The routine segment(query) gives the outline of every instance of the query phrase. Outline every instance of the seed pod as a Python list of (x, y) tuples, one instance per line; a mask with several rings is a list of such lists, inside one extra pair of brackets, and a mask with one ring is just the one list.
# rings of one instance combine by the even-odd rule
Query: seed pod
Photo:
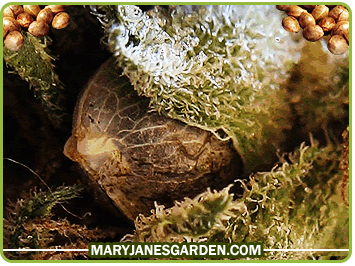
[(324, 33), (322, 29), (319, 25), (313, 25), (306, 27), (303, 31), (303, 36), (306, 40), (314, 42), (320, 39), (324, 36)]
[(50, 24), (53, 18), (53, 15), (51, 10), (49, 9), (42, 9), (38, 14), (36, 19), (37, 21), (41, 21), (47, 24)]
[(57, 29), (61, 29), (66, 27), (69, 23), (70, 22), (70, 18), (68, 14), (65, 12), (59, 12), (61, 13), (56, 14), (53, 19), (52, 24), (53, 28)]
[(329, 12), (329, 8), (327, 6), (323, 5), (317, 5), (313, 10), (311, 14), (312, 14), (312, 15), (315, 19), (317, 21), (321, 20), (322, 18), (327, 17)]
[(11, 51), (18, 51), (23, 46), (25, 41), (23, 36), (22, 35), (19, 31), (11, 31), (6, 37), (4, 41), (4, 43), (7, 49), (8, 49)]
[(3, 12), (3, 17), (9, 17), (16, 18), (16, 16), (10, 6), (9, 6), (5, 8)]
[(8, 33), (9, 32), (16, 31), (21, 31), (21, 29), (20, 25), (16, 20), (16, 19), (9, 17), (4, 17), (3, 20), (3, 27), (7, 28)]
[(347, 21), (340, 21), (342, 22), (338, 22), (333, 29), (331, 33), (331, 35), (341, 35), (341, 36), (347, 33), (349, 33), (349, 22)]
[(318, 24), (323, 30), (325, 32), (329, 32), (334, 28), (336, 24), (334, 18), (330, 17), (326, 17), (322, 19), (321, 19)]
[(288, 11), (288, 10), (291, 5), (276, 5), (276, 8), (279, 10), (284, 11)]
[(31, 23), (28, 29), (29, 33), (36, 37), (42, 37), (48, 34), (49, 30), (49, 26), (48, 24), (41, 21), (35, 21)]
[(51, 10), (53, 14), (57, 14), (57, 13), (65, 11), (65, 6), (63, 5), (48, 5), (44, 8), (46, 9), (50, 9)]
[(349, 11), (345, 9), (338, 17), (337, 22), (344, 21), (349, 21)]
[(24, 10), (22, 6), (20, 5), (10, 5), (9, 8), (14, 12), (12, 13), (16, 16), (15, 17), (19, 14), (24, 12)]
[(24, 5), (23, 7), (24, 11), (35, 17), (36, 17), (41, 10), (42, 9), (38, 6), (40, 5)]
[(290, 16), (292, 16), (296, 18), (299, 18), (300, 16), (303, 12), (307, 12), (306, 10), (296, 5), (291, 5), (287, 11), (287, 14)]
[(315, 25), (316, 23), (314, 18), (311, 14), (307, 12), (303, 12), (300, 16), (299, 19), (299, 23), (302, 28), (306, 28), (308, 26)]
[(329, 40), (327, 46), (330, 52), (336, 55), (340, 55), (346, 52), (347, 48), (348, 50), (348, 45), (346, 41), (342, 36), (338, 35), (333, 35)]
[(331, 17), (333, 17), (337, 22), (338, 20), (338, 19), (341, 13), (345, 11), (344, 10), (348, 11), (347, 10), (344, 6), (338, 5), (336, 6), (331, 10), (330, 11), (328, 15)]
[(23, 12), (24, 13), (20, 13), (17, 17), (17, 19), (16, 19), (18, 23), (19, 23), (21, 27), (28, 28), (30, 24), (34, 21), (34, 19), (30, 14)]
[(300, 26), (299, 23), (296, 18), (295, 18), (291, 16), (286, 16), (282, 21), (282, 25), (285, 30), (289, 32), (295, 33), (299, 31), (300, 30)]

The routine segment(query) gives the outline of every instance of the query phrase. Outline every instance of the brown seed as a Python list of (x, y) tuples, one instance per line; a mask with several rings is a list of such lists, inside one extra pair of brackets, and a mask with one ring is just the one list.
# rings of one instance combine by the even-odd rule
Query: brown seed
[(23, 36), (22, 35), (19, 31), (11, 31), (6, 37), (4, 41), (4, 43), (7, 49), (8, 49), (11, 51), (18, 51), (23, 45), (25, 41)]
[(348, 10), (344, 10), (338, 17), (337, 22), (344, 21), (349, 21), (349, 12)]
[(3, 26), (3, 39), (4, 39), (8, 32), (8, 28), (4, 26), (6, 25), (3, 25)]
[(53, 28), (57, 29), (61, 29), (66, 27), (69, 23), (70, 22), (70, 18), (68, 14), (65, 12), (59, 12), (61, 13), (56, 14), (53, 19), (52, 24)]
[(22, 6), (20, 5), (10, 5), (9, 7), (13, 12), (15, 16), (15, 17), (19, 14), (24, 12), (24, 10)]
[(338, 35), (334, 35), (329, 39), (327, 47), (330, 52), (336, 55), (340, 55), (344, 53), (345, 53), (348, 48), (348, 45), (346, 41), (342, 36)]
[(3, 17), (9, 17), (16, 18), (16, 16), (13, 11), (10, 7), (11, 6), (9, 6), (5, 8), (3, 12)]
[(346, 40), (349, 46), (349, 32), (344, 33), (344, 36), (343, 36)]
[(327, 6), (323, 5), (317, 5), (313, 10), (311, 14), (312, 14), (312, 15), (315, 19), (317, 21), (321, 20), (322, 18), (327, 17), (329, 12), (329, 8)]
[(316, 5), (301, 5), (299, 6), (309, 11), (312, 11)]
[(276, 5), (276, 8), (279, 10), (284, 11), (288, 11), (288, 10), (290, 6), (291, 5)]
[(345, 11), (344, 10), (348, 11), (347, 10), (344, 6), (339, 5), (335, 6), (331, 11), (330, 9), (329, 16), (334, 18), (337, 21), (341, 13)]
[(326, 17), (322, 19), (321, 19), (318, 24), (323, 30), (324, 32), (328, 32), (332, 30), (335, 26), (336, 24), (334, 18), (330, 17)]
[(3, 20), (3, 27), (7, 28), (8, 32), (16, 31), (20, 31), (21, 29), (20, 25), (16, 20), (16, 19), (9, 17), (4, 17)]
[[(87, 170), (98, 185), (130, 219), (134, 219), (140, 213), (149, 214), (154, 205), (154, 200), (159, 199), (159, 204), (172, 204), (173, 200), (179, 200), (175, 195), (182, 197), (193, 197), (191, 193), (194, 187), (203, 186), (200, 191), (205, 191), (207, 186), (212, 187), (216, 184), (223, 186), (230, 183), (241, 171), (241, 161), (237, 152), (228, 147), (228, 143), (217, 140), (210, 132), (193, 127), (188, 126), (167, 117), (160, 117), (154, 113), (149, 111), (147, 102), (136, 100), (140, 97), (131, 93), (129, 98), (125, 96), (135, 89), (129, 87), (124, 89), (121, 85), (126, 79), (125, 77), (109, 78), (115, 75), (115, 59), (106, 62), (91, 80), (89, 85), (78, 102), (74, 116), (73, 133), (65, 145), (64, 154), (74, 161), (78, 162), (82, 168)], [(132, 134), (134, 128), (140, 126), (140, 130), (149, 129), (150, 138), (141, 139), (137, 146), (137, 137)], [(117, 148), (116, 143), (124, 137), (124, 144), (133, 149)], [(136, 116), (131, 115), (133, 109), (129, 109), (131, 104), (137, 104)], [(129, 123), (121, 123), (118, 118), (130, 116)], [(212, 178), (205, 182), (205, 176), (209, 177), (211, 172), (218, 178)], [(156, 125), (164, 126), (164, 135), (160, 129), (156, 129)], [(171, 160), (178, 162), (176, 167), (171, 167)], [(190, 160), (192, 151), (196, 154), (196, 159)], [(144, 151), (140, 148), (141, 144), (146, 144)], [(117, 182), (117, 172), (122, 179)], [(147, 158), (151, 158), (152, 163), (147, 163)], [(177, 180), (177, 172), (181, 178)], [(105, 89), (110, 87), (110, 93)], [(95, 133), (91, 132), (95, 126)], [(134, 179), (127, 177), (134, 175)], [(87, 119), (90, 115), (93, 119)], [(166, 158), (170, 159), (168, 164)], [(154, 122), (154, 118), (159, 120)], [(169, 185), (174, 181), (174, 185)]]
[(28, 29), (29, 33), (36, 37), (42, 37), (48, 34), (49, 30), (49, 26), (48, 24), (41, 21), (35, 21), (31, 23)]
[(340, 21), (342, 22), (338, 22), (333, 29), (331, 33), (331, 35), (341, 35), (341, 36), (347, 33), (349, 33), (349, 22), (347, 21)]
[(282, 25), (285, 30), (289, 32), (295, 33), (299, 31), (300, 30), (300, 26), (299, 23), (296, 18), (295, 18), (291, 16), (286, 16), (282, 21)]
[(51, 9), (47, 8), (49, 9), (42, 9), (38, 14), (36, 20), (39, 21), (46, 22), (44, 23), (50, 24), (53, 18), (53, 14), (51, 10)]
[(63, 12), (65, 10), (65, 6), (63, 5), (48, 5), (44, 8), (47, 9), (47, 8), (51, 10), (53, 14), (58, 14), (56, 13)]
[(39, 6), (40, 5), (24, 5), (23, 7), (25, 12), (26, 12), (35, 17), (37, 16), (41, 9)]
[(330, 10), (334, 8), (336, 5), (327, 5), (325, 6), (329, 7)]
[(322, 29), (319, 25), (313, 25), (306, 27), (303, 31), (303, 36), (306, 40), (314, 42), (320, 39), (324, 36), (324, 33)]
[(302, 28), (304, 28), (311, 25), (315, 25), (316, 24), (315, 21), (314, 17), (309, 13), (308, 12), (304, 12), (300, 15), (299, 19), (299, 23)]
[(299, 18), (301, 14), (301, 13), (306, 12), (307, 12), (306, 10), (296, 5), (292, 5), (288, 8), (287, 13), (290, 16), (296, 17), (294, 18)]
[(17, 19), (16, 19), (18, 23), (19, 23), (21, 27), (28, 28), (30, 24), (34, 21), (34, 19), (30, 14), (23, 12), (25, 13), (20, 13), (17, 17)]

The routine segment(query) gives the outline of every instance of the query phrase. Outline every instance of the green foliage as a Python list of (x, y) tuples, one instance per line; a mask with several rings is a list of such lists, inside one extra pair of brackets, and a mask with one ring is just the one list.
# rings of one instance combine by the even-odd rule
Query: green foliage
[[(267, 173), (259, 173), (253, 176), (250, 186), (243, 198), (245, 203), (248, 207), (249, 214), (242, 218), (238, 217), (230, 222), (230, 229), (226, 232), (224, 237), (228, 236), (234, 241), (262, 242), (265, 248), (334, 248), (335, 241), (346, 240), (338, 243), (337, 248), (348, 248), (349, 242), (346, 241), (349, 231), (344, 229), (348, 228), (348, 216), (345, 206), (339, 197), (338, 185), (341, 179), (339, 169), (340, 151), (330, 147), (322, 148), (301, 146), (299, 150), (289, 158), (293, 164), (285, 163)], [(283, 254), (278, 251), (273, 254), (269, 254), (271, 259), (280, 259), (289, 254)], [(289, 259), (307, 259), (301, 253), (290, 253)], [(334, 232), (342, 230), (342, 234), (332, 241), (326, 242), (332, 237)], [(343, 216), (342, 220), (336, 217)]]
[[(108, 45), (117, 58), (117, 63), (124, 71), (139, 94), (149, 97), (151, 107), (160, 113), (212, 132), (221, 139), (232, 138), (234, 145), (244, 160), (247, 172), (268, 161), (275, 153), (275, 148), (285, 141), (284, 132), (300, 121), (306, 134), (322, 128), (326, 134), (330, 121), (342, 121), (347, 115), (349, 73), (347, 60), (325, 54), (320, 43), (305, 45), (302, 51), (300, 43), (294, 43), (282, 29), (279, 12), (272, 6), (181, 6), (164, 9), (156, 8), (145, 13), (135, 6), (96, 6), (95, 10), (105, 22)], [(332, 139), (326, 136), (328, 147), (320, 148), (314, 144), (310, 147), (301, 146), (296, 152), (285, 157), (281, 163), (270, 171), (254, 174), (247, 185), (240, 181), (246, 189), (242, 198), (233, 200), (228, 187), (219, 192), (207, 192), (193, 199), (187, 199), (168, 210), (159, 205), (151, 217), (139, 216), (136, 221), (136, 230), (134, 235), (125, 236), (124, 241), (185, 241), (262, 242), (267, 249), (279, 248), (349, 248), (349, 217), (348, 210), (340, 195), (341, 175), (339, 168), (341, 149), (330, 145)], [(264, 259), (326, 259), (331, 257), (345, 258), (348, 253), (296, 252), (267, 252)], [(297, 52), (302, 52), (301, 60), (297, 63)], [(223, 197), (227, 201), (214, 201), (215, 197)], [(205, 202), (214, 207), (205, 208)]]
[[(35, 192), (28, 197), (18, 200), (9, 211), (10, 211), (9, 217), (6, 217), (4, 222), (9, 241), (9, 248), (19, 248), (24, 247), (24, 244), (21, 240), (21, 236), (24, 230), (24, 225), (29, 222), (36, 219), (49, 217), (53, 214), (51, 212), (53, 207), (77, 196), (82, 189), (76, 185), (71, 186), (62, 186), (52, 191), (44, 192), (41, 191), (37, 193)], [(33, 236), (29, 237), (31, 243), (25, 243), (25, 247), (35, 248), (40, 240), (40, 236), (33, 232)]]
[(245, 208), (244, 204), (238, 203), (232, 201), (233, 195), (228, 193), (231, 185), (218, 192), (216, 191), (211, 192), (209, 189), (205, 192), (192, 199), (187, 198), (182, 202), (176, 202), (175, 206), (169, 209), (164, 209), (164, 206), (156, 206), (152, 216), (146, 217), (142, 214), (138, 216), (135, 222), (136, 230), (134, 235), (127, 235), (124, 239), (136, 242), (180, 242), (187, 238), (197, 240), (202, 236), (205, 236), (208, 232), (214, 228), (224, 229), (223, 221), (228, 220), (231, 216), (233, 211)]
[[(299, 61), (292, 70), (290, 79), (286, 86), (289, 93), (290, 101), (297, 116), (302, 124), (303, 131), (306, 135), (309, 132), (314, 132), (320, 128), (326, 129), (331, 131), (330, 123), (335, 121), (340, 122), (349, 116), (349, 57), (336, 58), (328, 56), (327, 52), (321, 50), (321, 43), (307, 43), (302, 50), (302, 55)], [(333, 132), (327, 133), (332, 134)]]
[[(134, 236), (127, 236), (124, 240), (137, 241), (186, 241), (235, 242), (262, 242), (265, 249), (320, 248), (349, 248), (349, 215), (348, 210), (342, 201), (338, 190), (341, 177), (339, 166), (341, 151), (332, 147), (319, 148), (315, 145), (308, 147), (302, 146), (288, 158), (291, 163), (284, 161), (281, 165), (277, 166), (269, 172), (259, 173), (251, 177), (251, 182), (247, 185), (242, 182), (245, 187), (245, 193), (242, 198), (233, 200), (228, 187), (219, 192), (208, 191), (192, 200), (188, 199), (165, 211), (162, 206), (157, 206), (155, 213), (149, 217), (140, 216), (136, 221), (136, 230)], [(330, 253), (320, 252), (265, 252), (265, 259), (300, 259), (329, 258)], [(332, 254), (345, 259), (347, 252)]]
[[(170, 117), (212, 132), (220, 139), (232, 138), (236, 148), (247, 163), (256, 164), (254, 156), (269, 158), (265, 154), (270, 152), (271, 145), (265, 145), (266, 140), (276, 145), (283, 140), (282, 130), (289, 127), (290, 111), (285, 103), (285, 98), (280, 95), (278, 82), (287, 76), (287, 66), (296, 57), (286, 51), (294, 45), (288, 36), (282, 29), (279, 14), (273, 6), (179, 6), (166, 10), (158, 8), (144, 13), (136, 6), (95, 6), (94, 9), (105, 25), (110, 49), (116, 55), (118, 65), (122, 68), (139, 94), (149, 97), (151, 106), (155, 110)], [(262, 147), (266, 149), (261, 156)], [(107, 13), (106, 21), (103, 14)]]
[(25, 39), (24, 46), (18, 51), (10, 51), (4, 45), (3, 50), (4, 59), (7, 67), (19, 75), (22, 79), (26, 81), (34, 88), (35, 96), (39, 98), (43, 104), (51, 120), (56, 127), (60, 124), (61, 114), (61, 107), (59, 106), (60, 92), (62, 86), (57, 75), (54, 70), (54, 66), (52, 63), (53, 58), (49, 55), (48, 46), (51, 42), (51, 39), (47, 36), (40, 38), (35, 37), (27, 32), (22, 32)]

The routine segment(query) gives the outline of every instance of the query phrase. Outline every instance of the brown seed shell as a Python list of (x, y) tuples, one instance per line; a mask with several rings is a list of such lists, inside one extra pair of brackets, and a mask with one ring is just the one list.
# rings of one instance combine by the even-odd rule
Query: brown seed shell
[(38, 5), (24, 5), (23, 7), (24, 11), (35, 17), (36, 17), (41, 10), (40, 6)]
[(67, 27), (70, 21), (70, 18), (68, 14), (65, 12), (61, 12), (57, 14), (56, 14), (53, 19), (52, 24), (53, 28), (57, 29), (61, 29)]
[(44, 23), (50, 24), (53, 18), (53, 14), (51, 10), (51, 9), (47, 8), (49, 9), (42, 9), (38, 14), (36, 20), (39, 21), (46, 22)]
[(291, 5), (276, 5), (276, 8), (279, 10), (284, 11), (288, 11), (288, 10), (290, 6)]
[(288, 8), (287, 13), (290, 16), (296, 17), (294, 18), (299, 18), (300, 16), (303, 12), (307, 12), (306, 10), (296, 5), (292, 5)]
[(299, 6), (309, 11), (312, 11), (316, 5), (301, 5)]
[(11, 51), (17, 51), (22, 48), (23, 45), (25, 41), (23, 36), (22, 35), (19, 31), (11, 31), (6, 37), (4, 41), (4, 43), (7, 49), (8, 49)]
[(91, 80), (78, 102), (74, 115), (72, 135), (68, 140), (64, 148), (64, 154), (72, 160), (78, 162), (93, 180), (112, 201), (111, 202), (129, 218), (133, 220), (141, 213), (148, 216), (158, 198), (160, 204), (171, 206), (174, 201), (183, 199), (183, 197), (194, 197), (209, 187), (223, 188), (241, 174), (243, 165), (241, 157), (228, 143), (220, 141), (209, 132), (195, 127), (189, 126), (170, 118), (149, 111), (149, 102), (138, 95), (125, 76), (117, 77), (114, 58), (104, 64)]
[(24, 12), (24, 10), (22, 6), (20, 5), (10, 5), (9, 7), (13, 12), (15, 16), (15, 17), (19, 14)]
[(303, 31), (303, 36), (306, 40), (314, 42), (314, 41), (318, 41), (320, 39), (324, 36), (324, 33), (322, 29), (319, 25), (313, 25), (306, 27)]
[(17, 19), (16, 19), (18, 23), (19, 23), (21, 27), (28, 28), (30, 24), (34, 21), (34, 19), (30, 14), (23, 12), (24, 13), (20, 13), (17, 17)]
[(286, 16), (282, 21), (282, 25), (285, 30), (289, 32), (295, 33), (299, 31), (300, 30), (300, 26), (299, 23), (297, 19), (291, 16)]
[(347, 10), (344, 6), (340, 5), (335, 6), (333, 9), (331, 9), (328, 15), (331, 17), (332, 17), (337, 21), (341, 13), (345, 10), (347, 11)]
[(5, 38), (8, 32), (8, 28), (3, 25), (3, 40)]
[(323, 30), (325, 32), (329, 32), (335, 27), (336, 23), (334, 19), (335, 18), (330, 17), (326, 17), (322, 19), (321, 19), (318, 24)]
[(317, 21), (321, 20), (322, 18), (327, 17), (329, 12), (329, 8), (327, 6), (323, 5), (317, 5), (313, 10), (311, 14), (312, 14), (312, 15), (315, 19)]
[(333, 29), (331, 33), (331, 35), (341, 35), (341, 36), (347, 33), (349, 33), (349, 22), (347, 21), (340, 21), (342, 22), (338, 22)]
[(3, 20), (3, 27), (7, 28), (8, 32), (16, 31), (20, 31), (21, 29), (20, 25), (17, 21), (16, 19), (9, 17), (4, 17)]
[(349, 21), (349, 12), (348, 10), (344, 10), (338, 17), (337, 22), (344, 21)]
[(48, 34), (49, 30), (49, 26), (48, 24), (43, 22), (44, 21), (35, 21), (31, 23), (28, 29), (29, 33), (36, 37), (42, 37)]
[(10, 6), (9, 6), (5, 8), (3, 12), (3, 17), (9, 17), (16, 18), (16, 16)]
[(329, 40), (327, 46), (329, 51), (334, 54), (336, 55), (340, 55), (344, 53), (345, 53), (348, 48), (348, 45), (346, 41), (342, 36), (338, 35), (333, 35)]
[(307, 12), (303, 12), (300, 16), (299, 19), (299, 23), (302, 28), (304, 28), (311, 25), (315, 25), (316, 23), (314, 18), (311, 14)]
[(349, 32), (344, 33), (344, 36), (343, 36), (347, 42), (349, 46)]
[(44, 8), (46, 9), (50, 9), (51, 10), (53, 14), (57, 14), (57, 13), (65, 11), (65, 6), (63, 5), (48, 5)]

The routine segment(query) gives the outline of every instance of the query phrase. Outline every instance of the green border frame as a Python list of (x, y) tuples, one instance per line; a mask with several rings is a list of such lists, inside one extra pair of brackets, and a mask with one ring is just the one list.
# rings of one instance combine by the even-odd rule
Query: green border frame
[[(348, 261), (352, 254), (352, 177), (352, 114), (353, 110), (352, 105), (352, 33), (350, 33), (349, 60), (349, 70), (350, 74), (349, 79), (350, 86), (349, 91), (349, 99), (350, 103), (349, 108), (349, 145), (350, 149), (349, 158), (349, 200), (350, 204), (349, 209), (349, 218), (350, 222), (349, 235), (350, 233), (349, 254), (344, 260), (326, 260), (322, 261), (300, 260), (247, 260), (142, 260), (133, 259), (131, 260), (102, 260), (98, 259), (77, 261), (73, 260), (50, 261), (48, 260), (10, 260), (6, 258), (3, 252), (3, 241), (0, 244), (0, 251), (2, 259), (7, 262), (14, 263), (64, 263), (68, 262), (73, 263), (147, 263), (339, 263)], [(237, 5), (262, 5), (291, 4), (297, 5), (300, 4), (312, 4), (320, 2), (280, 2), (275, 1), (255, 2), (215, 2), (211, 1), (207, 2), (171, 2), (167, 1), (157, 2), (99, 2), (92, 1), (82, 2), (54, 2), (48, 1), (48, 3), (56, 5), (61, 4), (75, 5), (92, 4), (100, 4), (113, 5), (117, 4), (140, 5), (154, 5), (163, 4), (184, 5), (188, 4), (199, 5), (224, 5), (228, 4)], [(0, 154), (1, 159), (0, 162), (0, 179), (2, 186), (0, 190), (0, 196), (3, 200), (3, 130), (3, 94), (1, 93), (0, 97), (0, 103), (1, 107), (0, 111), (1, 127), (0, 137), (1, 135)], [(349, 22), (352, 29), (352, 11), (349, 5), (343, 2), (321, 2), (323, 4), (333, 4), (346, 6), (350, 12)], [(1, 92), (3, 91), (3, 77), (4, 63), (1, 59), (0, 67), (1, 74), (0, 75)], [(1, 7), (1, 18), (4, 8), (10, 5), (15, 4), (19, 5), (25, 2), (8, 2)], [(25, 1), (26, 4), (37, 4), (42, 5), (46, 2), (31, 2), (29, 3)], [(1, 219), (3, 217), (3, 204), (0, 204)], [(3, 230), (0, 230), (0, 237), (3, 239)], [(3, 219), (0, 220), (1, 228), (3, 228)], [(0, 54), (3, 60), (3, 51), (2, 48)]]

